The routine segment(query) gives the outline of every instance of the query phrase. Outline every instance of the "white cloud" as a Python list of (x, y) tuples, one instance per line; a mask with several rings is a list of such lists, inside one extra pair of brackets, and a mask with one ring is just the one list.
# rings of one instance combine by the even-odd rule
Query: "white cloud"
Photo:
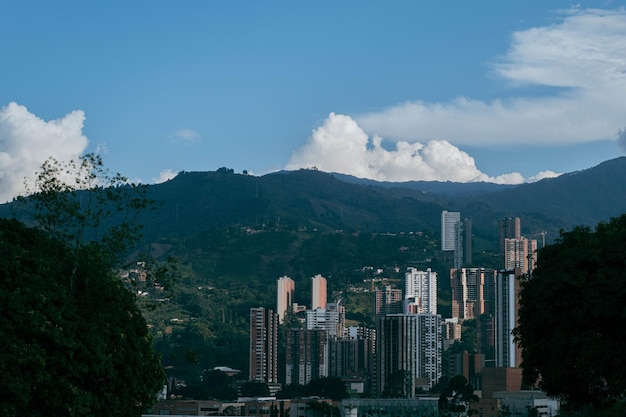
[(173, 172), (171, 169), (165, 169), (160, 172), (159, 177), (155, 178), (151, 178), (154, 184), (159, 184), (170, 180), (176, 177), (177, 173)]
[[(504, 184), (517, 184), (526, 181), (520, 173), (508, 173), (494, 178), (483, 173), (476, 167), (474, 159), (465, 152), (445, 140), (431, 140), (425, 143), (401, 141), (395, 142), (395, 150), (387, 150), (382, 145), (382, 138), (377, 136), (370, 140), (368, 136), (350, 116), (331, 113), (322, 126), (315, 129), (305, 145), (294, 152), (289, 162), (285, 168), (289, 170), (314, 167), (327, 172), (337, 172), (380, 181), (391, 181), (395, 182), (415, 180), (440, 181), (469, 182), (483, 181)], [(544, 177), (559, 175), (549, 172), (538, 174)]]
[(622, 8), (615, 10), (578, 9), (574, 8), (560, 13), (557, 23), (549, 26), (534, 28), (514, 33), (510, 50), (493, 65), (494, 73), (516, 87), (530, 86), (555, 87), (551, 95), (520, 96), (516, 98), (485, 101), (462, 97), (443, 103), (431, 103), (417, 100), (400, 104), (380, 112), (364, 114), (354, 118), (366, 132), (383, 136), (389, 139), (413, 142), (440, 139), (459, 145), (491, 146), (500, 144), (523, 143), (528, 145), (567, 144), (610, 139), (615, 139), (615, 132), (623, 126), (626, 102), (623, 98), (626, 87), (626, 10)]
[(175, 137), (179, 140), (186, 142), (193, 143), (199, 142), (200, 138), (200, 135), (195, 131), (191, 129), (185, 129), (187, 128), (183, 129), (180, 129), (175, 132)]
[(76, 160), (84, 151), (88, 144), (88, 140), (82, 133), (85, 117), (83, 111), (79, 110), (73, 111), (61, 118), (54, 120), (46, 121), (29, 112), (25, 106), (12, 102), (0, 109), (0, 202), (6, 202), (24, 192), (24, 178), (32, 178), (46, 160), (51, 157), (59, 161)]

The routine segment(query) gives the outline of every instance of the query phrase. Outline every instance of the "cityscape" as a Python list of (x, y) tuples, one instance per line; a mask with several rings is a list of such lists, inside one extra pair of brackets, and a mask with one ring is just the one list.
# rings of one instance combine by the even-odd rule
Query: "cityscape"
[[(311, 415), (311, 404), (324, 400), (317, 398), (276, 399), (283, 388), (290, 385), (304, 386), (314, 381), (330, 377), (341, 379), (351, 397), (335, 403), (326, 399), (345, 415), (361, 415), (371, 407), (397, 413), (407, 407), (420, 415), (437, 415), (439, 395), (435, 389), (445, 379), (461, 374), (480, 396), (470, 407), (479, 416), (500, 416), (503, 409), (513, 412), (535, 410), (538, 416), (558, 415), (559, 402), (534, 388), (522, 386), (521, 351), (513, 336), (517, 320), (520, 279), (531, 273), (536, 263), (538, 241), (521, 235), (520, 217), (508, 217), (498, 221), (499, 246), (504, 263), (501, 269), (464, 266), (471, 264), (472, 240), (472, 223), (459, 212), (442, 211), (440, 256), (450, 264), (449, 276), (439, 276), (429, 268), (408, 267), (401, 283), (380, 279), (374, 291), (375, 327), (346, 326), (345, 307), (341, 298), (334, 299), (328, 294), (326, 277), (318, 274), (310, 278), (310, 304), (306, 306), (293, 302), (298, 289), (294, 280), (287, 275), (276, 279), (276, 303), (274, 308), (254, 307), (250, 309), (249, 380), (267, 385), (269, 396), (244, 400), (246, 415), (250, 414), (250, 404), (256, 404), (259, 415), (280, 403), (283, 416), (288, 408), (290, 417), (305, 417)], [(452, 317), (442, 317), (437, 308), (437, 280), (450, 280)], [(475, 326), (476, 352), (460, 349), (464, 322)], [(284, 355), (279, 354), (279, 331), (284, 328)], [(402, 382), (399, 389), (393, 385), (399, 375)]]

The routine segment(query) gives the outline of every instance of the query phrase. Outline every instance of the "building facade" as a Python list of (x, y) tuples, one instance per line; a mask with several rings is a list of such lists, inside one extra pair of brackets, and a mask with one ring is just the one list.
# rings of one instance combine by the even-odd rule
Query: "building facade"
[(503, 270), (499, 271), (496, 279), (495, 294), (494, 330), (495, 364), (496, 367), (519, 367), (521, 363), (521, 350), (518, 345), (514, 340), (513, 330), (517, 326), (519, 309), (520, 273), (520, 269), (515, 270)]
[(522, 274), (530, 273), (535, 267), (537, 259), (537, 240), (522, 237), (519, 239), (505, 239), (504, 257), (505, 259), (504, 269), (514, 269), (519, 268)]
[(270, 309), (266, 309), (262, 307), (250, 308), (250, 357), (249, 376), (250, 380), (268, 383), (278, 383), (278, 315)]
[(327, 280), (319, 274), (311, 278), (312, 285), (311, 292), (312, 297), (311, 302), (311, 309), (314, 310), (318, 308), (326, 309), (327, 297)]
[(279, 317), (280, 324), (284, 322), (285, 311), (293, 309), (293, 298), (295, 290), (295, 282), (289, 276), (284, 276), (277, 279), (277, 304), (276, 311)]
[(521, 221), (519, 217), (508, 217), (498, 221), (499, 235), (499, 241), (500, 253), (504, 255), (505, 243), (505, 239), (521, 239)]
[(462, 319), (474, 319), (483, 314), (493, 312), (495, 281), (497, 275), (497, 271), (493, 269), (483, 268), (460, 268), (460, 269), (450, 269), (450, 280), (452, 300), (452, 317), (456, 317)]
[(306, 328), (310, 330), (315, 329), (324, 329), (328, 338), (335, 337), (344, 337), (345, 321), (345, 308), (339, 300), (337, 303), (328, 303), (326, 308), (317, 308), (314, 310), (306, 310)]
[(321, 329), (314, 329), (310, 330), (302, 329), (289, 329), (286, 335), (286, 370), (285, 382), (287, 385), (292, 384), (305, 385), (312, 381), (328, 375), (328, 345), (325, 331)]
[(386, 286), (382, 289), (375, 289), (375, 313), (377, 317), (381, 315), (404, 313), (404, 301), (403, 294), (401, 289), (395, 289), (390, 286)]
[(416, 268), (409, 267), (405, 275), (405, 313), (418, 314), (437, 314), (437, 273), (433, 271), (429, 268), (425, 271), (421, 271)]

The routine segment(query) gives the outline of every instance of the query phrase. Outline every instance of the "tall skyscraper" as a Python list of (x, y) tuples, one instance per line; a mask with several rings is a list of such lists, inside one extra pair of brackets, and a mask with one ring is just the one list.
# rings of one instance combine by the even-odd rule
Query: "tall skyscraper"
[(314, 310), (318, 308), (326, 308), (327, 296), (327, 280), (319, 274), (311, 278), (312, 284), (312, 294), (311, 309)]
[(519, 217), (508, 217), (498, 221), (499, 233), (499, 241), (500, 253), (504, 255), (505, 245), (505, 239), (521, 239), (521, 221)]
[(268, 383), (278, 383), (278, 315), (271, 310), (260, 307), (250, 309), (250, 366), (249, 368), (250, 380)]
[(512, 269), (519, 268), (523, 274), (527, 273), (533, 270), (536, 264), (537, 256), (537, 240), (523, 237), (517, 239), (505, 239), (505, 243), (504, 256), (505, 260), (504, 269)]
[(314, 329), (310, 330), (300, 329), (289, 329), (286, 335), (286, 384), (292, 384), (305, 385), (312, 381), (328, 375), (328, 345), (325, 331), (321, 329)]
[[(458, 268), (462, 266), (464, 259), (464, 230), (465, 222), (461, 222), (460, 212), (454, 212), (442, 211), (441, 218), (441, 250), (444, 251), (452, 252), (453, 267)], [(470, 229), (469, 233), (471, 234), (471, 221), (468, 220)], [(471, 238), (470, 236), (469, 244), (471, 245)], [(470, 257), (471, 255), (471, 247), (470, 249)]]
[(293, 297), (295, 289), (295, 282), (289, 276), (284, 276), (277, 279), (277, 306), (276, 311), (278, 314), (280, 323), (283, 323), (286, 310), (292, 310), (293, 301)]
[(377, 321), (376, 358), (377, 377), (375, 383), (376, 395), (379, 397), (383, 396), (384, 391), (389, 388), (389, 380), (400, 372), (405, 372), (406, 376), (403, 397), (408, 398), (414, 398), (418, 387), (425, 386), (432, 387), (441, 379), (442, 367), (441, 357), (442, 351), (441, 316), (430, 314), (391, 314), (384, 316), (380, 316)]
[(405, 312), (415, 314), (437, 314), (437, 273), (432, 271), (429, 267), (426, 271), (421, 271), (416, 268), (409, 267), (405, 275)]
[(521, 350), (514, 340), (513, 330), (517, 325), (518, 319), (520, 282), (519, 278), (520, 274), (520, 269), (515, 270), (503, 270), (499, 271), (496, 279), (495, 292), (495, 311), (494, 315), (495, 327), (494, 331), (495, 347), (495, 367), (519, 367), (521, 363)]
[(404, 299), (401, 289), (394, 289), (390, 286), (386, 286), (382, 289), (375, 289), (375, 312), (376, 316), (390, 314), (404, 313)]
[(460, 212), (449, 212), (444, 210), (441, 214), (441, 251), (453, 251), (457, 249), (459, 224), (461, 221)]
[(479, 268), (450, 269), (450, 278), (452, 301), (452, 317), (456, 317), (462, 319), (475, 319), (481, 314), (493, 312), (494, 294), (494, 288), (497, 271), (493, 269)]

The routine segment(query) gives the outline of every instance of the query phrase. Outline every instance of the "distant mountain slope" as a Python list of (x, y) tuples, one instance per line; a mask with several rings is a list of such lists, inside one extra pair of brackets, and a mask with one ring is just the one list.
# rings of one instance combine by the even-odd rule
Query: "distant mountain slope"
[[(224, 230), (233, 226), (257, 228), (305, 228), (327, 230), (390, 232), (429, 230), (438, 234), (441, 210), (461, 211), (463, 217), (472, 218), (474, 235), (489, 241), (497, 237), (497, 220), (505, 216), (520, 216), (524, 233), (528, 236), (547, 230), (551, 238), (556, 238), (560, 229), (570, 229), (576, 225), (594, 225), (600, 221), (605, 221), (626, 211), (626, 156), (602, 163), (593, 168), (534, 183), (511, 186), (488, 184), (433, 183), (429, 182), (381, 183), (359, 180), (352, 177), (309, 170), (274, 173), (259, 177), (237, 174), (225, 167), (213, 172), (183, 172), (168, 182), (149, 187), (149, 196), (158, 203), (158, 209), (143, 216), (146, 237), (151, 240), (169, 236), (184, 237), (201, 231)], [(10, 204), (0, 205), (0, 216), (11, 216)]]
[(182, 235), (199, 231), (221, 229), (234, 225), (250, 227), (276, 226), (331, 229), (364, 230), (380, 232), (411, 231), (431, 228), (437, 224), (441, 205), (419, 191), (399, 188), (395, 189), (351, 184), (338, 180), (331, 174), (316, 171), (304, 170), (256, 177), (237, 174), (224, 169), (214, 172), (184, 172), (168, 182), (150, 187), (149, 196), (160, 204), (160, 208), (155, 214), (149, 213), (143, 218), (147, 234), (155, 238), (160, 234), (171, 234)]
[(484, 196), (480, 199), (491, 206), (494, 210), (519, 215), (538, 215), (542, 217), (557, 219), (570, 227), (576, 225), (594, 225), (601, 221), (605, 221), (626, 212), (626, 157), (620, 157), (600, 164), (596, 167), (550, 179), (545, 179), (535, 183), (521, 185), (513, 189), (504, 190)]

